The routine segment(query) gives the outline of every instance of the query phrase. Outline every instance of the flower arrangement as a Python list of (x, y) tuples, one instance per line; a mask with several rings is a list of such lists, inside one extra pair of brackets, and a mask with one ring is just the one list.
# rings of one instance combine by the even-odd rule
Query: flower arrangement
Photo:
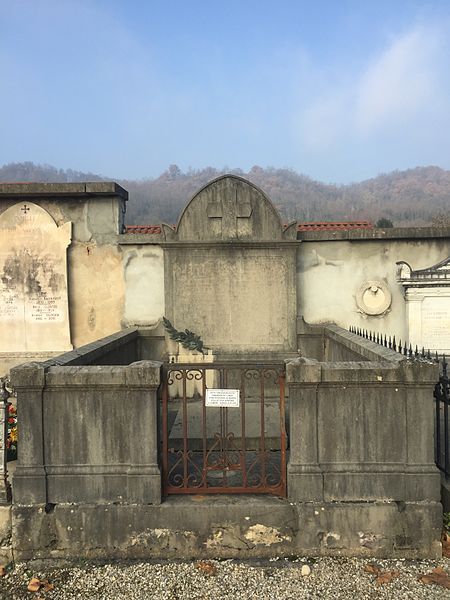
[(18, 440), (17, 423), (17, 412), (16, 407), (9, 403), (8, 406), (7, 429), (7, 438), (6, 442), (7, 452), (7, 459), (8, 461), (17, 459), (17, 444)]

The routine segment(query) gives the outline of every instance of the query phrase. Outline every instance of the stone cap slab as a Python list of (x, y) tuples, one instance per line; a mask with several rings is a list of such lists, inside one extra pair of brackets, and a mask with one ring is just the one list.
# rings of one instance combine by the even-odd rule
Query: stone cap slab
[(28, 183), (0, 183), (0, 198), (14, 198), (25, 197), (29, 198), (34, 197), (61, 197), (76, 196), (81, 197), (112, 196), (118, 196), (128, 201), (128, 192), (114, 181), (110, 182), (91, 182), (69, 183), (36, 183), (32, 182)]
[(41, 364), (45, 368), (53, 366), (95, 364), (95, 361), (123, 345), (137, 339), (138, 331), (136, 327), (130, 327), (80, 347), (68, 352), (58, 355), (47, 360)]
[(413, 360), (404, 358), (399, 362), (352, 361), (324, 362), (301, 357), (296, 359), (286, 361), (286, 380), (289, 385), (320, 384), (326, 383), (335, 385), (360, 384), (398, 384), (430, 386), (438, 380), (439, 372), (439, 365), (431, 361)]
[(366, 228), (330, 231), (298, 231), (297, 236), (297, 240), (308, 241), (332, 241), (353, 240), (364, 241), (388, 239), (395, 240), (413, 239), (414, 240), (440, 238), (450, 238), (450, 227), (394, 227), (392, 228)]
[(87, 387), (96, 386), (144, 386), (149, 389), (153, 389), (159, 386), (160, 380), (160, 369), (162, 363), (154, 361), (140, 361), (124, 366), (100, 365), (76, 366), (58, 366), (50, 367), (45, 378), (46, 387), (57, 387), (61, 386), (65, 388), (75, 386)]

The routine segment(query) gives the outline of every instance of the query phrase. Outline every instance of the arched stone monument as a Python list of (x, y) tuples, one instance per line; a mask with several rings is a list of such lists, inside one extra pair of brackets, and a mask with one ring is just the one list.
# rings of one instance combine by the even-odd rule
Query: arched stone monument
[(19, 353), (29, 356), (33, 354), (56, 353), (72, 349), (70, 338), (67, 285), (67, 248), (71, 240), (71, 223), (67, 222), (58, 227), (52, 217), (41, 207), (31, 202), (14, 204), (0, 215), (0, 352)]
[(296, 350), (296, 251), (298, 245), (295, 226), (284, 228), (276, 210), (265, 194), (253, 184), (237, 176), (225, 175), (209, 183), (194, 196), (183, 212), (175, 230), (164, 225), (165, 242), (163, 246), (165, 255), (165, 293), (166, 315), (176, 327), (186, 327), (201, 334), (207, 346), (220, 353), (228, 354), (254, 352), (284, 352)]

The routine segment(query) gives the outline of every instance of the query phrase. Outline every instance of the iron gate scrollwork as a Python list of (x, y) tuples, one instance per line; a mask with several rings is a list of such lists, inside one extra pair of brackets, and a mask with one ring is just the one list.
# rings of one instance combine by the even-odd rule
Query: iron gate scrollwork
[[(286, 496), (286, 454), (287, 440), (285, 422), (285, 379), (284, 364), (263, 365), (259, 364), (171, 364), (163, 365), (161, 393), (161, 416), (160, 420), (163, 481), (163, 493), (168, 494), (243, 493), (263, 493)], [(239, 407), (207, 406), (205, 402), (207, 391), (214, 389), (239, 389)]]

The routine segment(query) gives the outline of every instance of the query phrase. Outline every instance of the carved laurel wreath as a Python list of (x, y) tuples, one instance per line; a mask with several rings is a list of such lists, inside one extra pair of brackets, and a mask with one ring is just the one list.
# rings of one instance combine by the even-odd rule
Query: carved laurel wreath
[(203, 355), (208, 349), (204, 344), (200, 336), (191, 331), (187, 329), (183, 331), (178, 331), (166, 317), (163, 317), (163, 324), (165, 328), (169, 335), (170, 339), (180, 343), (183, 347), (189, 350), (195, 350), (201, 352)]

